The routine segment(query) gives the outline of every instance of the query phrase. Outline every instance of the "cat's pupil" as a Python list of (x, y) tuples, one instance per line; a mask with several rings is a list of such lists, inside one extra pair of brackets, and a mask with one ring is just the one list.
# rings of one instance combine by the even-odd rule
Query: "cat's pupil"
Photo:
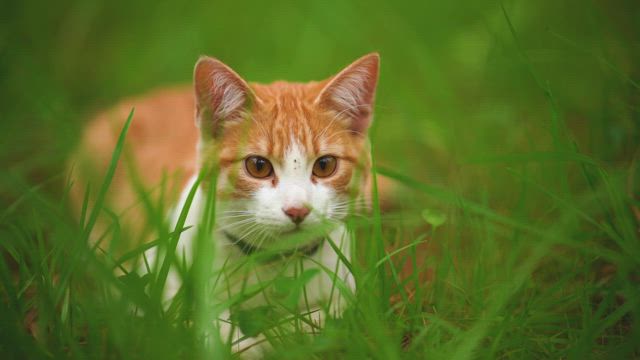
[(319, 165), (322, 170), (325, 170), (327, 166), (327, 161), (328, 163), (327, 159), (322, 159), (319, 161)]
[(264, 165), (264, 160), (260, 159), (257, 159), (255, 164), (257, 172), (261, 172), (265, 164)]

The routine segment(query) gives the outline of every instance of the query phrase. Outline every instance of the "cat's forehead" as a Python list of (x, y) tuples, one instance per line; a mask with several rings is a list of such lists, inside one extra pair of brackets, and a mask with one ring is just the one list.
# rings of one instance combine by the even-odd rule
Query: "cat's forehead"
[(256, 152), (271, 156), (277, 159), (282, 159), (295, 148), (299, 156), (313, 157), (322, 154), (334, 152), (342, 153), (345, 145), (340, 133), (344, 130), (343, 124), (335, 119), (334, 115), (320, 109), (314, 101), (323, 85), (319, 83), (298, 84), (294, 83), (278, 82), (273, 84), (254, 86), (257, 98), (261, 99), (254, 104), (252, 112), (248, 145), (254, 148)]
[(251, 83), (250, 86), (253, 93), (259, 100), (259, 103), (269, 107), (275, 105), (279, 105), (283, 106), (290, 105), (292, 101), (312, 104), (328, 81), (324, 80), (319, 82), (313, 81), (302, 83), (283, 81), (277, 81), (269, 84)]
[(315, 99), (326, 84), (322, 82), (300, 83), (277, 82), (270, 85), (250, 84), (257, 100), (253, 102), (245, 122), (232, 124), (225, 132), (219, 157), (221, 163), (228, 163), (252, 155), (264, 156), (275, 162), (285, 162), (288, 152), (295, 147), (300, 157), (310, 160), (329, 154), (354, 161), (362, 154), (364, 137), (353, 136), (353, 132), (349, 131), (340, 115), (326, 110), (316, 104)]

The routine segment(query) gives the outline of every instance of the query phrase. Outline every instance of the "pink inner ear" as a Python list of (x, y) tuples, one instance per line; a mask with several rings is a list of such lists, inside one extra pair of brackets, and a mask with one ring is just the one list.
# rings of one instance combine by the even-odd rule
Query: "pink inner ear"
[(248, 85), (236, 73), (223, 63), (216, 59), (206, 57), (199, 59), (194, 72), (194, 78), (199, 126), (207, 128), (211, 127), (210, 131), (216, 132), (215, 128), (220, 121), (235, 118), (241, 113), (245, 106), (248, 92)]
[(365, 56), (357, 60), (346, 68), (332, 79), (322, 91), (316, 101), (323, 106), (329, 108), (350, 119), (350, 129), (358, 133), (365, 133), (370, 124), (378, 76), (379, 60), (379, 55), (374, 53)]

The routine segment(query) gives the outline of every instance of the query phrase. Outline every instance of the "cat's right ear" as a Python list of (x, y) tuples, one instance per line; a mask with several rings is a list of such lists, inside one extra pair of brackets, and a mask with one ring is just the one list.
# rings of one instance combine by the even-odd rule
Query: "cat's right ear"
[(241, 77), (225, 64), (214, 58), (203, 56), (197, 61), (194, 72), (194, 81), (196, 100), (196, 124), (199, 128), (202, 138), (216, 138), (220, 136), (224, 123), (230, 121), (241, 121), (246, 115), (245, 111), (250, 101), (250, 95), (251, 91), (248, 85)]

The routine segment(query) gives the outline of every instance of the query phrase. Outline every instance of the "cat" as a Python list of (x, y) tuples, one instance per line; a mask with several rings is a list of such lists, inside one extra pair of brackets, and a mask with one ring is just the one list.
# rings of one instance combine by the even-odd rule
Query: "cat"
[[(170, 174), (169, 186), (183, 188), (169, 216), (172, 225), (178, 223), (185, 204), (191, 200), (176, 255), (191, 263), (197, 234), (207, 207), (207, 199), (215, 198), (215, 227), (205, 237), (213, 242), (214, 256), (211, 266), (214, 272), (225, 273), (214, 294), (222, 303), (251, 287), (266, 283), (279, 276), (291, 277), (301, 270), (317, 270), (306, 284), (304, 298), (297, 301), (300, 310), (307, 312), (312, 322), (321, 327), (326, 316), (340, 317), (355, 290), (355, 281), (346, 264), (351, 261), (352, 243), (343, 220), (351, 212), (368, 207), (371, 184), (369, 151), (367, 131), (371, 123), (379, 69), (379, 54), (371, 53), (356, 60), (334, 76), (319, 82), (295, 83), (279, 81), (267, 85), (247, 82), (221, 61), (210, 57), (201, 57), (195, 65), (193, 90), (182, 88), (165, 90), (148, 97), (122, 103), (113, 111), (101, 115), (87, 126), (76, 161), (80, 168), (104, 169), (115, 144), (115, 134), (121, 122), (115, 121), (134, 105), (136, 112), (127, 139), (128, 166), (120, 166), (114, 177), (109, 205), (117, 213), (128, 212), (123, 221), (133, 228), (140, 228), (142, 212), (134, 206), (135, 192), (130, 179), (136, 167), (140, 168), (138, 181), (148, 188), (160, 182), (164, 174)], [(233, 314), (226, 308), (219, 316), (222, 339), (232, 339), (234, 351), (257, 357), (262, 353), (263, 337), (245, 337), (237, 327), (232, 325)], [(240, 309), (249, 309), (268, 304), (268, 292), (264, 291), (235, 305)], [(169, 299), (180, 290), (180, 278), (174, 268), (170, 273), (164, 295)], [(224, 268), (254, 257), (250, 267), (239, 275), (226, 274)], [(146, 254), (152, 264), (157, 256), (155, 248)], [(74, 195), (77, 204), (84, 191), (79, 186)]]

